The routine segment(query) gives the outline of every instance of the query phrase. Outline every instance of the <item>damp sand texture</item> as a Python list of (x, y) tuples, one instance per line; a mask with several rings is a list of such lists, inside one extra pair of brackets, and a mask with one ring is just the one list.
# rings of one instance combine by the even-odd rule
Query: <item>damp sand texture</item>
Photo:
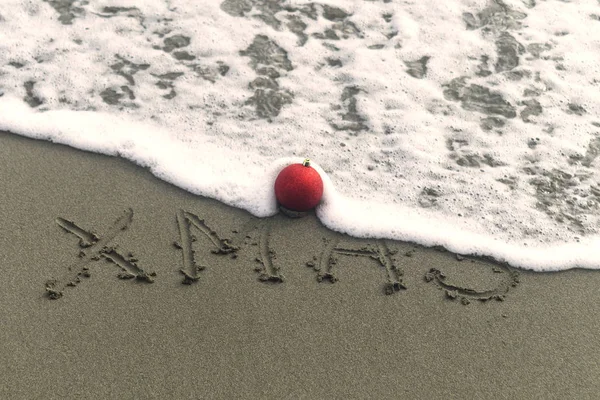
[[(4, 133), (0, 135), (0, 216), (1, 319), (0, 342), (0, 398), (400, 398), (592, 398), (600, 391), (597, 330), (600, 275), (593, 271), (573, 270), (557, 273), (520, 272), (515, 276), (504, 266), (400, 242), (357, 239), (329, 231), (312, 215), (294, 220), (282, 215), (260, 220), (247, 213), (188, 193), (155, 178), (147, 171), (121, 159), (78, 151), (64, 146)], [(52, 300), (45, 284), (54, 278), (62, 297)], [(151, 281), (136, 278), (142, 271), (155, 274)], [(482, 301), (487, 294), (501, 297)]]

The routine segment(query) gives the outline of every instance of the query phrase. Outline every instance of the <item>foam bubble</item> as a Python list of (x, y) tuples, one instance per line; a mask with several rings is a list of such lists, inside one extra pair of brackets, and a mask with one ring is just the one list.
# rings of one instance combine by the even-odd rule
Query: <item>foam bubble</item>
[(455, 252), (488, 255), (521, 267), (539, 270), (600, 267), (595, 251), (600, 233), (600, 140), (599, 61), (598, 3), (591, 0), (576, 3), (503, 1), (422, 1), (415, 4), (373, 1), (290, 1), (268, 6), (261, 2), (230, 0), (199, 5), (190, 0), (175, 0), (170, 2), (106, 0), (83, 5), (7, 0), (0, 19), (0, 92), (0, 128), (36, 138), (50, 140), (86, 150), (122, 156), (149, 168), (155, 175), (192, 192), (217, 199), (263, 217), (277, 212), (272, 186), (278, 170), (309, 155), (326, 181), (324, 200), (318, 211), (319, 219), (333, 229), (364, 237), (383, 237), (443, 246)]

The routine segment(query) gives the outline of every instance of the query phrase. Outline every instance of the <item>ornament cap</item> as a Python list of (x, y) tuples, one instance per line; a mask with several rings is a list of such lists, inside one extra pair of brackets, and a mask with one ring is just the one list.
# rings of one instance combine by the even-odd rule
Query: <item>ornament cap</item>
[(310, 160), (309, 158), (305, 158), (302, 163), (303, 166), (308, 167), (310, 166)]

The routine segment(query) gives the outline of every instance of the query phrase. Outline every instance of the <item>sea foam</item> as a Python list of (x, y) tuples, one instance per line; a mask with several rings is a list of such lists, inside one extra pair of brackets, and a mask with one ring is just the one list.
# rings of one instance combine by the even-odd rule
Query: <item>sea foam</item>
[(325, 195), (317, 213), (322, 222), (332, 229), (363, 237), (379, 237), (412, 241), (429, 246), (440, 245), (458, 253), (490, 256), (513, 265), (534, 270), (558, 270), (576, 267), (600, 268), (600, 155), (600, 3), (596, 1), (403, 1), (287, 1), (276, 4), (257, 0), (191, 1), (39, 1), (4, 0), (0, 12), (0, 129), (93, 151), (124, 157), (150, 169), (156, 176), (192, 192), (211, 197), (265, 218), (278, 212), (272, 185), (280, 168), (309, 156), (325, 180)]

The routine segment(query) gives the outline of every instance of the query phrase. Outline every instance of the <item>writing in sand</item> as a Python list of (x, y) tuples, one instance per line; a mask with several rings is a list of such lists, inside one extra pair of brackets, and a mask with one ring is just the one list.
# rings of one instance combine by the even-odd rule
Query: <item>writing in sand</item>
[[(195, 213), (179, 209), (175, 217), (179, 238), (172, 243), (173, 248), (182, 252), (182, 263), (179, 273), (183, 276), (181, 284), (190, 285), (200, 281), (202, 271), (208, 267), (198, 260), (197, 253), (201, 244), (208, 245), (212, 254), (234, 260), (238, 258), (238, 251), (244, 246), (254, 248), (253, 270), (258, 276), (258, 281), (275, 284), (284, 282), (285, 278), (277, 261), (277, 253), (270, 243), (272, 219), (253, 219), (238, 230), (234, 230), (232, 239), (223, 238)], [(45, 286), (47, 297), (51, 299), (60, 299), (68, 288), (73, 288), (91, 277), (91, 269), (96, 262), (102, 259), (118, 268), (118, 279), (153, 283), (158, 275), (155, 271), (149, 272), (138, 265), (139, 259), (131, 252), (119, 248), (117, 241), (133, 222), (134, 211), (128, 208), (102, 234), (80, 227), (77, 223), (60, 217), (56, 218), (57, 225), (65, 231), (79, 238), (77, 260), (67, 268), (67, 272), (62, 278), (47, 280)], [(414, 250), (401, 254), (382, 239), (362, 239), (358, 245), (345, 245), (339, 236), (323, 238), (320, 254), (305, 262), (305, 266), (314, 270), (317, 282), (338, 283), (337, 270), (343, 267), (349, 257), (363, 257), (371, 259), (384, 271), (383, 293), (390, 295), (407, 289), (408, 285), (403, 281), (402, 258), (412, 256)], [(487, 301), (492, 300), (503, 301), (507, 293), (519, 283), (518, 273), (505, 264), (496, 264), (491, 270), (501, 276), (491, 288), (475, 289), (453, 282), (438, 268), (430, 268), (421, 279), (426, 283), (434, 283), (437, 288), (444, 291), (446, 298), (468, 305), (471, 300)], [(461, 261), (463, 257), (456, 255), (457, 260)]]

